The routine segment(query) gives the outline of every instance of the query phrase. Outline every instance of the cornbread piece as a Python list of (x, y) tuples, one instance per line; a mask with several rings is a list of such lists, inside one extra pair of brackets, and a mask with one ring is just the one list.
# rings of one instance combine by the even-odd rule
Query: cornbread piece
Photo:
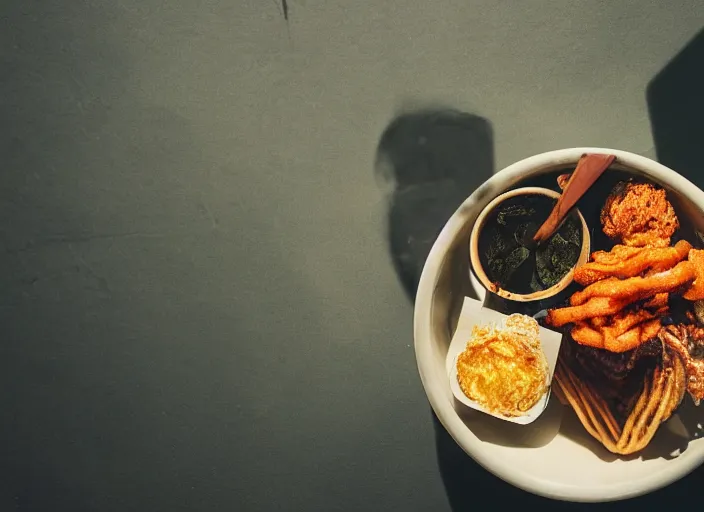
[(458, 382), (464, 394), (490, 412), (508, 417), (522, 416), (536, 404), (548, 389), (548, 364), (540, 346), (538, 323), (531, 318), (521, 315), (511, 315), (505, 322), (505, 327), (487, 326), (475, 326), (467, 346), (457, 359), (457, 374)]

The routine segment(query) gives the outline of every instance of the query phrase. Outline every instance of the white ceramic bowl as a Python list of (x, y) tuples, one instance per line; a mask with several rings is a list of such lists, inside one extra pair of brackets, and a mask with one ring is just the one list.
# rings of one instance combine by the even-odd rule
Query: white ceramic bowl
[[(470, 281), (468, 243), (471, 229), (480, 212), (494, 198), (527, 177), (576, 165), (581, 155), (588, 152), (615, 154), (617, 162), (613, 167), (644, 175), (668, 189), (670, 198), (681, 212), (691, 218), (698, 230), (704, 232), (704, 193), (681, 175), (654, 161), (628, 152), (601, 148), (571, 148), (544, 153), (518, 162), (497, 173), (470, 196), (458, 209), (444, 227), (430, 252), (420, 279), (415, 305), (414, 322), (415, 350), (420, 376), (429, 400), (440, 421), (455, 440), (471, 457), (488, 470), (509, 483), (536, 494), (562, 500), (591, 502), (623, 499), (643, 494), (665, 486), (683, 477), (704, 462), (704, 441), (691, 429), (704, 423), (704, 406), (695, 409), (688, 396), (674, 418), (662, 426), (649, 447), (640, 456), (624, 459), (611, 455), (585, 432), (572, 411), (553, 400), (541, 418), (530, 426), (518, 426), (482, 415), (469, 413), (454, 401), (445, 370), (445, 359), (464, 296), (471, 295), (483, 298), (484, 290), (477, 280)], [(672, 458), (661, 457), (667, 449), (684, 446), (682, 436), (686, 427), (691, 438), (680, 456)]]

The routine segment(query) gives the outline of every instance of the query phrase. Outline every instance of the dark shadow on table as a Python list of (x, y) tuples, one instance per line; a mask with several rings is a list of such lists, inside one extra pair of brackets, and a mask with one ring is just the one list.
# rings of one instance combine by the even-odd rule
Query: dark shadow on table
[(704, 188), (704, 164), (702, 158), (702, 144), (704, 140), (704, 28), (649, 82), (647, 89), (647, 97), (651, 126), (658, 160), (686, 177), (700, 188)]
[(534, 495), (509, 485), (482, 468), (467, 455), (455, 442), (433, 413), (439, 467), (451, 508), (455, 512), (479, 510), (485, 506), (494, 510), (504, 507), (534, 508), (543, 512), (592, 510), (638, 512), (682, 504), (701, 496), (701, 473), (698, 471), (686, 477), (675, 484), (645, 496), (618, 502), (593, 504), (571, 503), (552, 500)]
[(482, 117), (444, 107), (423, 109), (401, 113), (387, 127), (378, 144), (374, 174), (389, 188), (387, 233), (390, 253), (398, 276), (409, 298), (413, 301), (424, 264), (433, 244), (445, 223), (468, 196), (493, 174), (493, 137), (490, 123)]
[[(700, 188), (704, 188), (704, 163), (702, 163), (702, 142), (704, 142), (704, 29), (701, 29), (683, 48), (648, 84), (646, 94), (652, 131), (658, 160), (687, 178)], [(701, 500), (704, 496), (704, 488), (690, 484), (688, 489), (686, 482), (699, 481), (704, 477), (704, 470), (700, 468), (680, 483), (671, 486), (673, 495), (678, 494), (682, 502)], [(685, 421), (685, 428), (692, 429), (691, 421)], [(686, 410), (684, 406), (681, 412), (686, 420)], [(677, 447), (680, 451), (685, 447)], [(698, 432), (696, 438), (702, 433)]]

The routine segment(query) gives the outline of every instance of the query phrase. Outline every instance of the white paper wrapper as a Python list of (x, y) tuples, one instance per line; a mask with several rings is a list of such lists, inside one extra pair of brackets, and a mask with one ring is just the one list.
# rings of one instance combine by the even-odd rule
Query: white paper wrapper
[[(446, 360), (446, 368), (449, 376), (450, 386), (454, 396), (460, 402), (466, 406), (504, 420), (524, 425), (532, 423), (541, 415), (547, 406), (550, 396), (550, 384), (545, 394), (525, 415), (517, 417), (507, 417), (487, 411), (481, 406), (467, 397), (460, 388), (457, 378), (456, 361), (460, 353), (466, 348), (466, 344), (470, 340), (473, 327), (478, 324), (485, 325), (491, 323), (502, 325), (507, 316), (490, 309), (483, 307), (480, 301), (465, 297), (457, 327), (451, 341)], [(548, 364), (549, 384), (552, 380), (562, 339), (562, 334), (540, 326), (540, 343)]]

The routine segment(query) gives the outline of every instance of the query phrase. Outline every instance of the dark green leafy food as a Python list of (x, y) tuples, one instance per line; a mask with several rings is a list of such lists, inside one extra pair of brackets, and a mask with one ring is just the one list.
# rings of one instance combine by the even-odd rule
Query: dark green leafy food
[[(577, 246), (578, 248), (581, 247), (582, 235), (580, 223), (576, 215), (573, 213), (556, 233), (561, 235), (565, 241)], [(571, 217), (572, 222), (569, 222)]]
[(531, 216), (535, 214), (535, 210), (529, 207), (527, 209), (525, 206), (516, 204), (510, 204), (497, 213), (497, 222), (503, 226), (507, 226), (511, 219), (524, 219), (528, 216)]
[(580, 251), (580, 247), (562, 237), (559, 231), (547, 242), (535, 249), (536, 263), (536, 273), (541, 284), (546, 288), (553, 286), (558, 283), (563, 276), (567, 274), (577, 261)]
[(489, 264), (491, 273), (491, 275), (496, 277), (499, 282), (510, 282), (513, 275), (530, 256), (530, 251), (524, 247), (517, 247), (509, 253), (505, 253), (491, 259)]
[(480, 259), (489, 279), (498, 286), (510, 292), (524, 294), (539, 291), (553, 286), (563, 278), (576, 263), (580, 253), (582, 240), (581, 224), (575, 212), (571, 213), (557, 232), (551, 237), (536, 248), (527, 247), (526, 242), (548, 216), (556, 200), (540, 195), (527, 195), (510, 199), (502, 203), (490, 214), (480, 235), (479, 243)]

